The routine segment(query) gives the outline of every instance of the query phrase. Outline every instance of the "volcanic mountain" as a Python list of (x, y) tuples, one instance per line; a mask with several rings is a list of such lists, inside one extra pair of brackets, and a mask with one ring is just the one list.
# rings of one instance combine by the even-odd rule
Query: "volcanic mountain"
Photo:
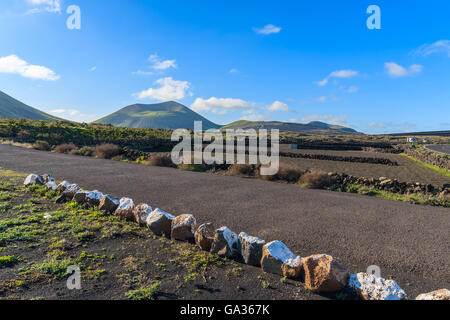
[(109, 124), (120, 127), (139, 128), (177, 129), (179, 128), (194, 129), (194, 121), (202, 121), (203, 125), (203, 130), (214, 128), (220, 128), (220, 126), (210, 121), (183, 105), (173, 101), (156, 104), (136, 104), (128, 106), (99, 120), (94, 123)]
[(265, 129), (269, 130), (273, 129), (277, 129), (281, 132), (291, 132), (309, 134), (325, 134), (323, 135), (336, 134), (340, 135), (347, 134), (361, 134), (353, 129), (346, 127), (337, 125), (333, 125), (317, 121), (311, 122), (306, 124), (296, 123), (283, 122), (269, 121), (250, 121), (242, 120), (240, 121), (234, 122), (223, 127), (223, 129), (254, 129), (256, 130), (261, 129)]
[(39, 110), (29, 106), (15, 99), (1, 91), (0, 92), (0, 118), (20, 118), (34, 120), (51, 120), (49, 121), (58, 120), (64, 120), (59, 118), (45, 113)]

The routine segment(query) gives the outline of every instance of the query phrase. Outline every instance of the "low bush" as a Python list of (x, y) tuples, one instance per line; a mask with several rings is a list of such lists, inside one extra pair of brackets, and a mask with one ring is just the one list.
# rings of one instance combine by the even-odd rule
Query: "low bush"
[(167, 167), (173, 167), (174, 165), (170, 156), (170, 155), (157, 154), (152, 156), (146, 161), (145, 160), (145, 164), (152, 166)]
[(306, 186), (307, 188), (314, 189), (325, 189), (331, 187), (333, 184), (333, 179), (325, 172), (317, 170), (312, 170), (302, 175), (299, 181), (300, 184)]
[(94, 153), (97, 158), (106, 159), (110, 159), (114, 157), (119, 155), (121, 151), (119, 146), (118, 145), (107, 143), (106, 143), (96, 146)]
[(95, 150), (95, 148), (93, 147), (85, 146), (81, 148), (80, 149), (75, 151), (74, 154), (82, 156), (86, 156), (90, 157), (94, 156)]
[(201, 172), (205, 172), (209, 169), (208, 168), (206, 165), (196, 164), (180, 164), (178, 167), (178, 169), (185, 171)]
[(228, 169), (228, 173), (232, 175), (239, 175), (252, 176), (254, 173), (254, 168), (252, 165), (244, 164), (234, 164)]
[(298, 182), (300, 178), (305, 172), (301, 170), (286, 164), (281, 163), (280, 166), (278, 173), (276, 174), (276, 178), (279, 180), (286, 181), (290, 183), (294, 183)]
[(63, 144), (57, 145), (55, 148), (55, 152), (66, 154), (72, 153), (77, 151), (78, 150), (77, 146), (76, 146), (72, 143), (65, 143)]
[(49, 143), (47, 141), (37, 140), (33, 145), (33, 149), (44, 151), (51, 151), (51, 147)]
[(261, 175), (260, 170), (257, 170), (257, 174), (256, 174), (258, 178), (267, 181), (285, 181), (289, 183), (297, 183), (302, 175), (304, 174), (304, 171), (303, 171), (292, 166), (284, 163), (280, 163), (278, 172), (274, 175)]

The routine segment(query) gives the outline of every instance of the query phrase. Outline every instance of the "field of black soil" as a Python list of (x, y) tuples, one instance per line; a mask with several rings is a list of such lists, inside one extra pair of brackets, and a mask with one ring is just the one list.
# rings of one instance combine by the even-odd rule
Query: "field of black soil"
[[(58, 205), (53, 202), (55, 193), (38, 186), (33, 193), (22, 186), (24, 176), (10, 171), (0, 170), (0, 299), (132, 299), (136, 300), (165, 299), (227, 299), (231, 300), (256, 299), (268, 300), (275, 299), (325, 299), (303, 288), (303, 283), (285, 279), (281, 282), (279, 276), (262, 273), (260, 268), (250, 267), (200, 250), (194, 245), (154, 236), (150, 231), (131, 221), (125, 221), (94, 209), (84, 209), (74, 204)], [(81, 290), (71, 290), (67, 289), (67, 268), (73, 264), (81, 269)]]
[(436, 185), (440, 186), (450, 182), (450, 178), (443, 175), (412, 160), (402, 155), (383, 153), (360, 151), (339, 151), (317, 150), (292, 150), (286, 145), (280, 145), (280, 152), (284, 152), (306, 154), (319, 154), (335, 156), (348, 157), (375, 158), (384, 158), (398, 163), (398, 166), (392, 166), (377, 164), (323, 160), (317, 160), (297, 158), (281, 158), (281, 162), (302, 170), (315, 169), (322, 170), (326, 172), (332, 172), (345, 173), (350, 175), (371, 178), (385, 177), (398, 180), (404, 182), (417, 182)]

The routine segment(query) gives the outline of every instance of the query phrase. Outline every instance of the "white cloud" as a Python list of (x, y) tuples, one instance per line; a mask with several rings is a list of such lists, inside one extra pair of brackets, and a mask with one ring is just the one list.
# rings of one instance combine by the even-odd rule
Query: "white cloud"
[(263, 115), (258, 114), (255, 110), (251, 109), (251, 110), (244, 111), (245, 116), (242, 117), (241, 120), (254, 121), (264, 121), (268, 119)]
[(271, 111), (289, 111), (289, 106), (286, 104), (279, 101), (275, 101), (272, 105), (268, 107), (268, 110)]
[(413, 54), (423, 56), (425, 57), (433, 54), (442, 53), (446, 54), (450, 59), (450, 40), (439, 40), (432, 44), (425, 44), (413, 51)]
[(156, 84), (160, 84), (160, 87), (156, 89), (154, 88), (150, 88), (141, 92), (137, 94), (138, 98), (141, 99), (150, 98), (162, 101), (173, 100), (181, 99), (185, 97), (186, 92), (190, 87), (190, 83), (186, 81), (182, 81), (174, 80), (170, 77), (165, 78), (157, 79)]
[(359, 91), (359, 88), (355, 86), (350, 86), (346, 91), (349, 93), (355, 93)]
[(98, 67), (94, 66), (90, 68), (90, 71), (93, 72), (97, 70), (97, 68)]
[(224, 114), (230, 110), (245, 109), (251, 107), (251, 104), (248, 102), (240, 99), (226, 98), (220, 98), (212, 97), (206, 100), (202, 98), (197, 98), (191, 106), (191, 109), (197, 112), (203, 112), (208, 111), (219, 114)]
[(239, 73), (239, 70), (238, 70), (234, 68), (232, 68), (229, 72), (229, 73), (234, 74)]
[(35, 13), (39, 13), (43, 11), (45, 11), (55, 13), (61, 13), (61, 7), (60, 0), (27, 0), (27, 2), (31, 5), (39, 6), (37, 7), (29, 10), (27, 13), (31, 14)]
[(268, 24), (262, 28), (254, 28), (254, 30), (256, 33), (265, 35), (276, 34), (280, 32), (281, 32), (282, 28), (280, 27), (278, 27), (272, 24)]
[(396, 131), (403, 131), (405, 132), (417, 129), (417, 128), (416, 124), (409, 122), (400, 123), (394, 122), (373, 122), (369, 123), (369, 126), (376, 129), (383, 129), (387, 130), (391, 132)]
[(372, 122), (368, 125), (373, 128), (384, 129), (386, 128), (386, 124), (382, 122)]
[(77, 110), (73, 109), (56, 109), (54, 110), (50, 110), (49, 113), (53, 114), (64, 115), (75, 116), (80, 114), (81, 113)]
[(150, 71), (145, 71), (139, 70), (131, 73), (134, 75), (142, 75), (144, 76), (153, 75), (154, 73)]
[(80, 111), (75, 109), (69, 108), (62, 108), (58, 109), (50, 110), (46, 111), (46, 112), (55, 116), (65, 119), (78, 122), (84, 122), (88, 123), (96, 120), (100, 118), (102, 116), (90, 112), (87, 114), (83, 113)]
[(171, 68), (177, 69), (175, 68), (177, 68), (176, 61), (177, 60), (165, 60), (161, 61), (158, 55), (157, 53), (153, 54), (149, 57), (149, 61), (153, 63), (152, 68), (156, 70), (165, 70)]
[(327, 97), (326, 96), (322, 96), (318, 98), (317, 101), (323, 103), (327, 101)]
[[(315, 121), (325, 122), (325, 123), (337, 125), (346, 125), (348, 117), (347, 115), (338, 115), (340, 116), (334, 115), (325, 115), (311, 114), (313, 115), (308, 115), (303, 117), (299, 120), (292, 122), (309, 123)], [(296, 119), (292, 119), (290, 120), (294, 120)]]
[(325, 78), (323, 80), (316, 82), (319, 86), (324, 86), (328, 84), (330, 78), (351, 78), (356, 76), (360, 73), (358, 71), (350, 70), (339, 70), (331, 73)]
[(12, 55), (4, 57), (0, 57), (0, 73), (5, 73), (18, 74), (26, 78), (36, 79), (50, 81), (54, 81), (60, 78), (55, 72), (50, 69), (43, 66), (33, 65), (29, 64), (15, 55)]
[(390, 76), (395, 78), (409, 76), (420, 73), (423, 69), (423, 66), (416, 64), (412, 65), (407, 69), (396, 63), (392, 62), (389, 62), (385, 63), (385, 69)]

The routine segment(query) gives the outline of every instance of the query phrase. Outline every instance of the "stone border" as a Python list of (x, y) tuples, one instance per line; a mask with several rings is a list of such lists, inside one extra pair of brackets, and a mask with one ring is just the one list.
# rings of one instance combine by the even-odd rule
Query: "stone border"
[(280, 157), (296, 158), (316, 160), (324, 160), (346, 162), (361, 163), (376, 164), (392, 166), (398, 166), (398, 162), (386, 158), (366, 157), (344, 156), (331, 155), (319, 154), (297, 153), (280, 152)]
[[(407, 300), (408, 298), (404, 290), (393, 280), (388, 280), (366, 273), (351, 274), (345, 266), (333, 256), (325, 254), (317, 254), (302, 258), (294, 253), (283, 243), (279, 241), (274, 241), (267, 243), (263, 240), (249, 235), (243, 232), (238, 235), (225, 226), (216, 230), (210, 222), (197, 227), (197, 221), (193, 215), (187, 214), (176, 216), (165, 212), (158, 208), (154, 210), (147, 204), (136, 205), (131, 198), (115, 198), (109, 194), (105, 195), (98, 190), (92, 191), (83, 190), (79, 185), (64, 181), (57, 185), (51, 174), (40, 175), (30, 174), (24, 181), (24, 186), (39, 185), (44, 185), (50, 190), (57, 191), (60, 195), (56, 201), (58, 203), (73, 201), (88, 208), (97, 206), (101, 210), (128, 220), (133, 220), (141, 225), (146, 226), (155, 234), (169, 236), (174, 240), (194, 242), (200, 249), (225, 257), (254, 266), (261, 266), (263, 271), (299, 281), (303, 277), (306, 288), (317, 293), (331, 293), (347, 288), (351, 290), (364, 300)], [(450, 291), (446, 289), (436, 291), (419, 295), (415, 300), (450, 300)]]

